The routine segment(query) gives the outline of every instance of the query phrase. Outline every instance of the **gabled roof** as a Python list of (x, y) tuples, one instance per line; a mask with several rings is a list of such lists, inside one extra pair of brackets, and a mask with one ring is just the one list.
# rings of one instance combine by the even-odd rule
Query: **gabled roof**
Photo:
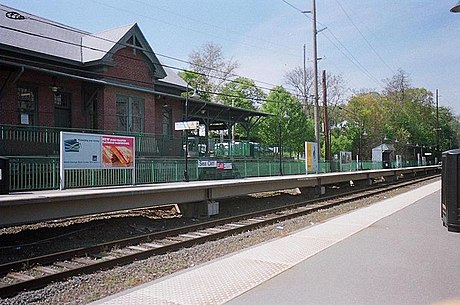
[[(156, 78), (166, 78), (166, 73), (141, 31), (137, 24), (132, 24), (94, 34), (80, 30), (0, 4), (0, 48), (54, 60), (57, 60), (80, 66), (100, 64), (106, 64), (110, 62), (114, 53), (119, 49), (128, 45), (139, 49), (150, 61), (154, 68)], [(11, 19), (7, 17), (7, 12), (18, 12), (25, 19)]]
[[(24, 12), (0, 4), (0, 38), (0, 44), (11, 49), (21, 49), (29, 53), (36, 53), (39, 55), (56, 57), (71, 61), (81, 62), (81, 39), (82, 35), (89, 34), (73, 28)], [(11, 19), (6, 16), (7, 12), (15, 11), (26, 18), (24, 19)]]
[(82, 62), (86, 63), (98, 60), (100, 60), (118, 44), (116, 43), (124, 43), (120, 42), (125, 35), (135, 24), (130, 24), (124, 26), (109, 30), (98, 33), (83, 35), (81, 44), (82, 46)]
[(166, 77), (158, 81), (157, 83), (162, 84), (168, 85), (179, 89), (183, 91), (186, 91), (187, 86), (187, 82), (183, 79), (176, 73), (170, 68), (166, 67), (163, 67), (166, 73)]
[(373, 148), (372, 151), (395, 151), (395, 148), (393, 144), (392, 144), (383, 143)]

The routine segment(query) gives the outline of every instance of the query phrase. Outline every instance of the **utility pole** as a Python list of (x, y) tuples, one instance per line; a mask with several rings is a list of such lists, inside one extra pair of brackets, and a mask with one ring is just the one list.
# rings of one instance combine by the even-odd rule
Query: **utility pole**
[(323, 107), (323, 116), (324, 134), (325, 156), (326, 161), (331, 161), (330, 154), (329, 131), (328, 123), (327, 102), (327, 89), (326, 74), (326, 70), (322, 70), (322, 85)]
[[(318, 111), (318, 66), (317, 60), (318, 62), (317, 51), (317, 45), (316, 12), (316, 0), (312, 0), (312, 13), (313, 27), (312, 25), (313, 31), (313, 70), (314, 82), (313, 86), (314, 106), (314, 121), (315, 137), (315, 141), (317, 145), (318, 152), (322, 151), (321, 150), (320, 143), (319, 118)], [(318, 153), (318, 162), (320, 159), (320, 154)]]

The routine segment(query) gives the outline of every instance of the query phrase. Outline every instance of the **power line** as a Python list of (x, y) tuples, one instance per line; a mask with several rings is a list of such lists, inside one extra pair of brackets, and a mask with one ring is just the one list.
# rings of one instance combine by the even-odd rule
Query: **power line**
[[(187, 31), (191, 31), (209, 36), (210, 35), (215, 37), (221, 40), (225, 40), (242, 44), (252, 48), (262, 50), (259, 45), (254, 45), (247, 43), (241, 43), (241, 41), (232, 39), (207, 32), (205, 32), (190, 27), (186, 27), (170, 22), (157, 19), (149, 15), (140, 14), (126, 9), (121, 8), (95, 0), (92, 1), (99, 4), (113, 9), (119, 11), (123, 11), (135, 15), (158, 22), (162, 24), (166, 24), (170, 26), (179, 28)], [(294, 57), (298, 57), (298, 55), (291, 53), (280, 52), (278, 48), (281, 46), (285, 48), (284, 46), (258, 38), (254, 39), (257, 40), (262, 41), (265, 43), (278, 47), (270, 50), (277, 53)], [(182, 18), (186, 18), (195, 22), (211, 26), (215, 28), (219, 28), (224, 30), (227, 32), (235, 32), (237, 31), (227, 29), (222, 27), (211, 24), (205, 23), (201, 20), (196, 20), (187, 16), (179, 15)], [(136, 1), (150, 6), (152, 5), (140, 1)], [(167, 10), (162, 9), (166, 12)]]
[[(54, 41), (100, 52), (115, 55), (115, 53), (81, 44), (72, 42), (57, 38), (34, 33), (0, 25), (0, 27), (11, 31), (15, 31), (20, 33)], [(137, 47), (132, 45), (111, 40), (69, 27), (35, 18), (29, 16), (24, 19), (29, 19), (34, 21), (43, 23), (63, 29), (85, 35), (115, 44), (121, 45), (125, 47)], [(154, 55), (163, 57), (191, 65), (193, 64), (188, 61), (180, 59), (174, 57), (152, 52), (143, 48), (137, 48), (143, 51)], [(199, 75), (206, 76), (203, 74), (198, 72), (159, 63), (161, 66), (185, 72), (192, 72)], [(276, 87), (277, 85), (262, 81), (249, 78), (247, 78), (255, 82)], [(215, 72), (224, 72), (221, 70), (201, 65), (196, 65), (199, 67), (208, 69)], [(239, 82), (236, 80), (231, 80), (213, 75), (209, 77), (231, 82)], [(137, 61), (142, 61), (139, 59), (118, 54), (118, 56)], [(272, 90), (272, 88), (264, 87), (256, 85), (257, 88), (264, 90)], [(234, 73), (228, 76), (231, 77), (245, 77)], [(0, 9), (6, 12), (4, 9)]]
[[(325, 25), (318, 21), (316, 22), (325, 28), (337, 42), (348, 54), (348, 55), (332, 41), (333, 40), (326, 35), (324, 36), (333, 46), (343, 54), (345, 58), (346, 58), (356, 67), (364, 74), (378, 84), (379, 86), (383, 83), (380, 81), (368, 71), (350, 51), (343, 44), (332, 31), (332, 30)], [(306, 11), (302, 10), (285, 0), (280, 0), (302, 14), (306, 18), (312, 20), (310, 16), (306, 14)], [(325, 31), (321, 31), (322, 33)]]
[[(179, 14), (176, 12), (165, 9), (158, 6), (155, 6), (150, 3), (138, 0), (134, 0), (134, 1), (144, 5), (149, 6), (154, 8), (179, 17), (185, 19), (192, 21), (196, 24), (200, 23), (200, 24), (219, 29), (224, 30), (226, 34), (229, 33), (234, 33), (239, 35), (246, 34), (235, 30), (231, 28), (222, 27), (222, 26), (206, 22), (202, 20), (194, 19), (187, 15)], [(258, 37), (252, 37), (252, 40), (259, 41), (264, 43), (269, 44), (277, 48), (282, 47), (286, 48), (286, 50), (294, 51), (288, 47), (287, 49), (285, 45), (281, 45)], [(295, 56), (293, 57), (298, 57), (298, 54), (288, 53), (288, 55)], [(256, 46), (248, 45), (260, 49), (262, 48)], [(277, 49), (271, 49), (274, 51), (280, 51)], [(224, 39), (226, 38), (218, 37)]]
[(297, 7), (285, 0), (280, 0), (292, 8), (303, 14), (306, 12), (304, 11), (303, 11)]
[(388, 69), (394, 74), (395, 74), (395, 72), (386, 62), (380, 55), (376, 50), (371, 44), (354, 22), (340, 2), (337, 0), (336, 1), (336, 2), (342, 10), (351, 23), (359, 33), (364, 40), (371, 49), (377, 56)]
[[(50, 21), (33, 17), (33, 14), (23, 18), (38, 22), (43, 23), (48, 25), (77, 33), (88, 36), (118, 45), (139, 49), (147, 53), (177, 61), (191, 65), (191, 62), (170, 56), (157, 53), (129, 44), (111, 40), (106, 38), (100, 37), (94, 34), (71, 27)], [(21, 30), (1, 25), (0, 27), (11, 31), (15, 31), (20, 33), (54, 41), (79, 47), (108, 54), (115, 55), (115, 53), (108, 51), (61, 39)], [(84, 71), (87, 73), (99, 77), (109, 77), (115, 79), (127, 81), (133, 81), (149, 85), (149, 83), (138, 80), (106, 75), (91, 71)], [(190, 72), (198, 75), (207, 76), (202, 73), (186, 69), (160, 63), (158, 64), (164, 67), (171, 68), (171, 69), (184, 72)], [(246, 78), (256, 83), (259, 83), (275, 87), (280, 86), (275, 84), (270, 83), (250, 78), (233, 73), (228, 76), (237, 78), (239, 77)], [(214, 75), (210, 75), (210, 77), (234, 83), (242, 83), (237, 79), (228, 79)], [(143, 62), (141, 59), (131, 57), (121, 54), (116, 55), (131, 60)], [(291, 89), (284, 89), (297, 99), (301, 97)], [(262, 90), (272, 91), (275, 89), (258, 85), (254, 86)], [(223, 72), (221, 70), (205, 66), (199, 65), (197, 66), (218, 72)], [(218, 93), (209, 91), (201, 90), (202, 92), (214, 95), (218, 95)], [(67, 70), (81, 72), (81, 70), (74, 68), (66, 67)], [(55, 68), (61, 68), (60, 66), (49, 64)], [(10, 11), (0, 8), (0, 10), (7, 13)]]

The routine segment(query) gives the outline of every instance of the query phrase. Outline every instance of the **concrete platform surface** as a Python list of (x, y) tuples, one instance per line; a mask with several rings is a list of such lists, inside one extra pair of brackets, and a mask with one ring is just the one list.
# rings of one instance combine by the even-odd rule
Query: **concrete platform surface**
[(460, 304), (460, 234), (449, 232), (443, 227), (440, 217), (440, 182), (436, 182), (411, 191), (379, 202), (373, 205), (299, 231), (293, 234), (166, 277), (100, 300), (93, 304), (308, 304), (433, 304), (456, 299)]

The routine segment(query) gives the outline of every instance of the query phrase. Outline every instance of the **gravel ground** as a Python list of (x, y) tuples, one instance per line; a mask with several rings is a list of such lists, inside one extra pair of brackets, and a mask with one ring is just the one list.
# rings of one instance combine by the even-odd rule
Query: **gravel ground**
[[(121, 291), (162, 277), (186, 268), (192, 267), (214, 259), (272, 239), (282, 237), (313, 224), (323, 222), (328, 219), (371, 204), (378, 201), (434, 181), (430, 180), (411, 186), (402, 188), (377, 196), (349, 203), (329, 209), (320, 211), (298, 218), (285, 221), (280, 224), (273, 225), (218, 240), (167, 254), (156, 256), (113, 269), (92, 274), (73, 277), (64, 282), (54, 283), (42, 289), (22, 293), (12, 298), (0, 299), (0, 304), (85, 304), (116, 293)], [(224, 214), (225, 209), (231, 205), (245, 211), (244, 206), (254, 208), (261, 205), (265, 207), (276, 204), (281, 205), (293, 202), (301, 197), (283, 193), (274, 193), (267, 197), (261, 198), (247, 197), (239, 198), (226, 202), (221, 201), (221, 209)]]

